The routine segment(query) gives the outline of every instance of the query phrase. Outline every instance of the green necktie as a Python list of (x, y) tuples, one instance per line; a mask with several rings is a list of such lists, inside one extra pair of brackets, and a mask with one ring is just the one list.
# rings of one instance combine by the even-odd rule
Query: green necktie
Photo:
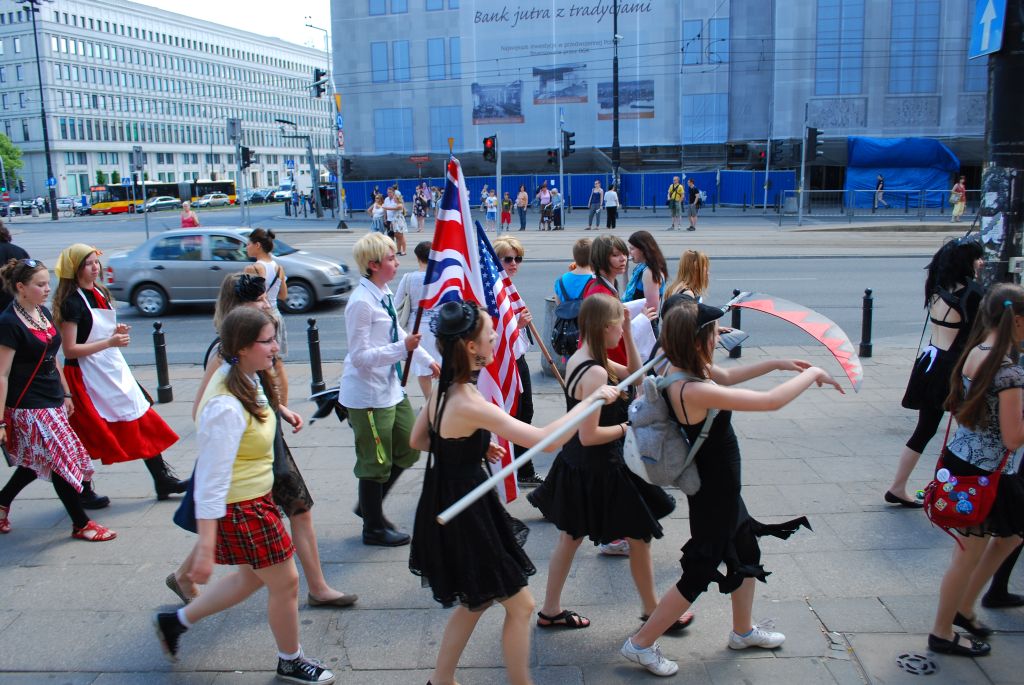
[[(398, 335), (397, 314), (393, 306), (392, 296), (390, 294), (380, 301), (387, 312), (391, 319), (391, 342), (398, 342)], [(400, 363), (396, 362), (393, 367), (400, 378), (402, 376), (402, 372)]]

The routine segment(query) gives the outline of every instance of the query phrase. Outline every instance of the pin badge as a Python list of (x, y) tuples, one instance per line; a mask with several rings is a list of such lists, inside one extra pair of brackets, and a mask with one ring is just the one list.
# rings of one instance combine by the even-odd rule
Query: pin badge
[(950, 474), (949, 470), (945, 468), (940, 468), (937, 472), (935, 477), (937, 481), (943, 483), (947, 482), (950, 478)]

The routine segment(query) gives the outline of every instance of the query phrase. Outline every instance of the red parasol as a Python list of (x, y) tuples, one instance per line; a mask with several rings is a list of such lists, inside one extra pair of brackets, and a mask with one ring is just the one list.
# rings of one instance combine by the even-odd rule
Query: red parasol
[(762, 293), (742, 292), (728, 303), (727, 307), (736, 307), (747, 308), (774, 316), (797, 326), (825, 345), (838, 361), (852, 384), (855, 391), (858, 391), (863, 379), (863, 367), (852, 343), (844, 331), (833, 321), (808, 307), (777, 297)]

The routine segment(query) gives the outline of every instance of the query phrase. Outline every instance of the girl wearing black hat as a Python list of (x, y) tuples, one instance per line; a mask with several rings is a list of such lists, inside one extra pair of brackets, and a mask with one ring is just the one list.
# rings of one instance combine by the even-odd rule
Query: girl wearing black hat
[[(682, 576), (675, 586), (669, 589), (640, 631), (626, 641), (621, 649), (623, 656), (660, 676), (673, 675), (679, 666), (662, 656), (656, 642), (714, 581), (721, 592), (732, 596), (733, 627), (727, 646), (738, 650), (750, 647), (775, 648), (784, 643), (785, 635), (751, 623), (755, 578), (764, 581), (768, 574), (761, 565), (758, 538), (766, 534), (785, 539), (803, 525), (809, 526), (805, 517), (775, 525), (764, 525), (750, 516), (740, 494), (740, 457), (737, 439), (731, 425), (732, 411), (771, 411), (785, 406), (813, 384), (833, 386), (842, 393), (840, 385), (825, 371), (800, 360), (769, 360), (727, 369), (714, 366), (712, 355), (718, 339), (717, 319), (725, 313), (722, 309), (692, 302), (682, 302), (667, 311), (663, 320), (662, 341), (671, 367), (666, 373), (684, 372), (691, 378), (675, 382), (664, 391), (674, 417), (691, 442), (695, 441), (711, 411), (718, 410), (702, 449), (695, 458), (701, 482), (700, 491), (688, 497), (691, 537), (683, 548)], [(796, 371), (800, 374), (765, 392), (728, 387), (766, 374), (774, 370)], [(724, 575), (718, 568), (725, 562)]]
[[(431, 588), (435, 599), (445, 607), (456, 607), (445, 629), (431, 683), (453, 683), (458, 661), (483, 611), (497, 601), (506, 609), (503, 643), (508, 679), (512, 685), (526, 685), (531, 682), (529, 671), (529, 621), (535, 604), (525, 585), (536, 569), (521, 547), (529, 529), (509, 516), (492, 490), (445, 526), (438, 524), (435, 516), (487, 479), (482, 460), (499, 461), (503, 449), (491, 443), (492, 432), (522, 446), (533, 446), (553, 431), (576, 418), (592, 401), (612, 402), (619, 393), (609, 385), (601, 387), (563, 417), (541, 428), (520, 422), (483, 398), (473, 383), (474, 374), (491, 363), (496, 337), (491, 316), (474, 304), (449, 301), (440, 307), (432, 325), (443, 362), (437, 389), (417, 418), (409, 443), (414, 449), (430, 451), (422, 493), (417, 507), (410, 557), (410, 570)], [(547, 449), (554, 452), (572, 436), (567, 434)]]

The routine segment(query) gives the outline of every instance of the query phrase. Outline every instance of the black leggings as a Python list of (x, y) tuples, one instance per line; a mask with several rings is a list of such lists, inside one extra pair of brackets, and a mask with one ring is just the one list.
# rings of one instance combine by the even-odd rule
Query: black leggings
[(928, 443), (938, 430), (944, 415), (944, 410), (931, 408), (923, 408), (919, 410), (918, 421), (913, 434), (906, 444), (908, 448), (920, 454), (924, 452)]
[[(527, 424), (532, 423), (534, 412), (532, 393), (532, 386), (529, 367), (524, 354), (516, 361), (523, 388), (519, 401), (515, 418)], [(518, 469), (517, 476), (533, 476), (537, 473), (531, 460)], [(518, 445), (514, 445), (514, 453), (517, 458), (529, 449)]]
[[(75, 528), (79, 529), (87, 525), (90, 520), (81, 505), (78, 492), (71, 485), (55, 472), (51, 472), (51, 480), (55, 491), (65, 508)], [(9, 508), (14, 499), (23, 489), (37, 478), (36, 474), (33, 470), (19, 465), (5, 487), (0, 492), (0, 505)]]

